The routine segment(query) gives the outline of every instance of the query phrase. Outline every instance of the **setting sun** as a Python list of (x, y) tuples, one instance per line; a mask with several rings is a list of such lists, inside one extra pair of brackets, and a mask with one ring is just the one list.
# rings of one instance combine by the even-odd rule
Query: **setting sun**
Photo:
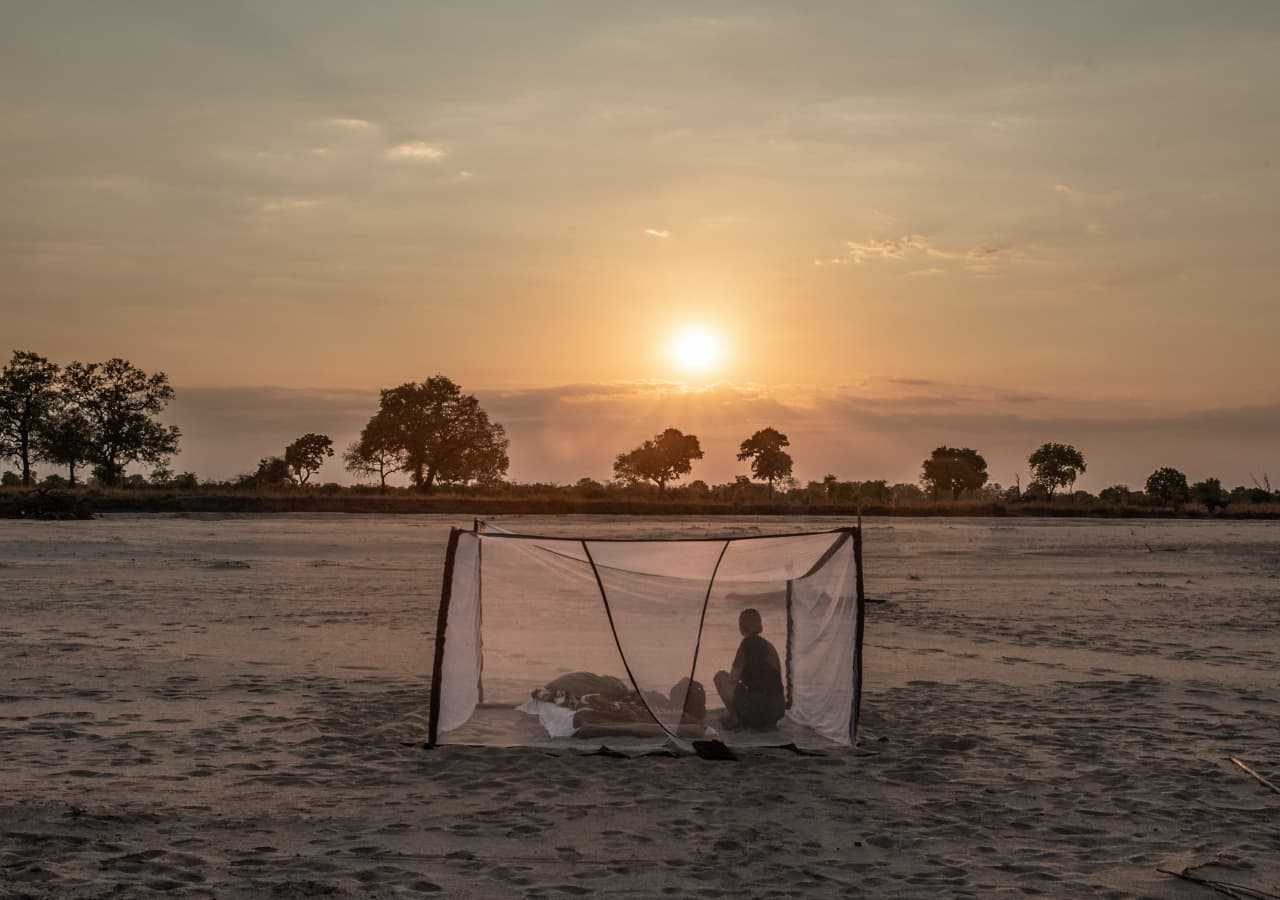
[(671, 356), (678, 368), (687, 373), (696, 374), (704, 374), (715, 368), (722, 360), (724, 349), (720, 336), (705, 328), (697, 326), (690, 326), (677, 333), (671, 343)]

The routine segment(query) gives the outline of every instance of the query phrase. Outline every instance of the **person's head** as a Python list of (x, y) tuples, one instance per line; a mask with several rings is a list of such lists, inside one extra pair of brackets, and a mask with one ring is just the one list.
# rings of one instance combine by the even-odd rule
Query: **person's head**
[(749, 608), (742, 611), (739, 617), (739, 625), (740, 631), (744, 636), (757, 635), (761, 634), (763, 630), (763, 624), (759, 611), (753, 608)]

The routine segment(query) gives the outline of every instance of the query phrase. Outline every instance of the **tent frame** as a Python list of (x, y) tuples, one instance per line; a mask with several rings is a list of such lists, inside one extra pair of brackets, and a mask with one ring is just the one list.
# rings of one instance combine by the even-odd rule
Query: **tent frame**
[[(853, 544), (855, 571), (855, 631), (852, 670), (854, 692), (850, 722), (850, 743), (856, 742), (861, 706), (865, 620), (865, 605), (863, 561), (863, 531), (860, 525), (815, 531), (733, 537), (643, 538), (595, 538), (503, 533), (501, 539), (576, 541), (580, 542), (595, 577), (605, 611), (627, 675), (643, 701), (643, 696), (631, 671), (615, 628), (607, 593), (586, 542), (619, 542), (642, 543), (712, 541), (725, 543), (709, 581), (699, 623), (699, 629), (693, 664), (696, 668), (705, 618), (717, 571), (729, 543), (758, 539), (812, 536), (825, 534), (840, 535), (801, 578), (808, 577), (820, 570), (849, 539)], [(429, 715), (427, 749), (436, 748), (439, 736), (440, 692), (438, 688), (442, 680), (445, 648), (457, 548), (460, 537), (469, 531), (453, 527), (448, 538), (435, 636)], [(786, 581), (786, 663), (785, 684), (787, 709), (791, 707), (793, 689), (792, 676), (794, 632), (792, 602), (792, 578)], [(678, 740), (650, 709), (654, 721), (674, 739)], [(482, 521), (476, 518), (469, 533), (478, 534)], [(483, 591), (481, 586), (478, 596), (478, 614), (482, 615)], [(483, 704), (483, 682), (478, 687)]]

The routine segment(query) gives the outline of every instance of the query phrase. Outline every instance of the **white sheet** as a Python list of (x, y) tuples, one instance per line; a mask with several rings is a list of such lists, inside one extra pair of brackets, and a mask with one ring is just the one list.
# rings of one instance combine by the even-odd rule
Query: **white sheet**
[(537, 717), (549, 737), (556, 738), (571, 737), (575, 730), (573, 722), (575, 711), (553, 703), (531, 699), (516, 709)]

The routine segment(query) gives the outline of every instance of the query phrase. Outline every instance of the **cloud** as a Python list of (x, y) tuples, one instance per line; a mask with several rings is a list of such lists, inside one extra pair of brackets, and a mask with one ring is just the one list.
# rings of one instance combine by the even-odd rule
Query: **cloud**
[(385, 155), (388, 159), (397, 160), (429, 162), (436, 162), (442, 160), (447, 154), (444, 149), (421, 141), (412, 141), (394, 145), (387, 150)]
[(282, 198), (262, 202), (258, 208), (259, 213), (268, 214), (302, 211), (314, 208), (323, 205), (324, 201), (312, 199), (290, 198)]
[(339, 117), (326, 120), (325, 124), (335, 127), (351, 130), (368, 130), (377, 127), (365, 119), (355, 118)]
[(1058, 183), (1051, 186), (1051, 190), (1060, 194), (1069, 196), (1074, 194), (1075, 192), (1069, 185)]
[[(815, 260), (816, 265), (837, 264), (847, 261), (860, 265), (870, 262), (925, 260), (936, 260), (958, 263), (962, 269), (973, 274), (992, 274), (998, 270), (998, 263), (1007, 257), (1007, 249), (987, 244), (966, 248), (939, 247), (920, 234), (909, 234), (894, 238), (874, 238), (861, 241), (845, 241), (845, 257)], [(913, 270), (907, 273), (914, 276), (942, 274), (945, 270), (934, 266)]]
[(644, 229), (644, 234), (661, 239), (667, 239), (671, 236), (671, 232), (668, 230), (663, 230), (650, 228)]
[(929, 245), (926, 239), (917, 235), (891, 239), (872, 239), (865, 241), (846, 241), (847, 255), (855, 262), (860, 264), (868, 260), (903, 259), (910, 253), (927, 251)]

